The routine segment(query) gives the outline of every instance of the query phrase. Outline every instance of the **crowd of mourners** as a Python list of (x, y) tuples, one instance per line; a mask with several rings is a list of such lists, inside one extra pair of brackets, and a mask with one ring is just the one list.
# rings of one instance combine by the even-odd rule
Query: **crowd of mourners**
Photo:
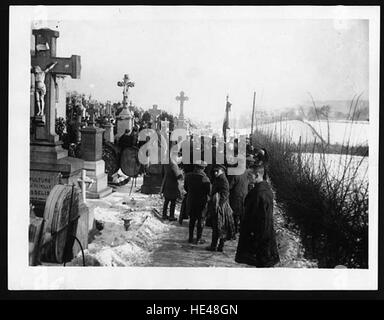
[(191, 165), (183, 165), (177, 152), (170, 154), (170, 163), (165, 166), (164, 175), (161, 193), (164, 199), (162, 217), (171, 221), (176, 221), (175, 210), (177, 199), (182, 199), (179, 220), (180, 225), (184, 219), (189, 219), (189, 229), (188, 242), (199, 245), (205, 243), (203, 232), (205, 226), (212, 228), (212, 238), (210, 244), (205, 249), (210, 251), (223, 252), (227, 240), (238, 240), (235, 261), (258, 267), (272, 267), (279, 262), (279, 258), (273, 222), (273, 195), (270, 185), (267, 171), (268, 167), (268, 155), (265, 149), (254, 149), (247, 140), (247, 153), (245, 157), (238, 156), (239, 166), (245, 162), (246, 170), (240, 175), (227, 175), (227, 167), (222, 164), (208, 164), (203, 161), (198, 161)]

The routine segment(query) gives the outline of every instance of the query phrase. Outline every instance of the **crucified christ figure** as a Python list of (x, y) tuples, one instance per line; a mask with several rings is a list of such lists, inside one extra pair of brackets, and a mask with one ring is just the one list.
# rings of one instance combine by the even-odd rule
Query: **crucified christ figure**
[(48, 72), (54, 68), (57, 63), (58, 62), (55, 62), (43, 71), (40, 66), (36, 66), (33, 68), (33, 72), (35, 77), (35, 97), (38, 108), (38, 111), (37, 116), (43, 116), (44, 114), (44, 99), (46, 92), (45, 77)]

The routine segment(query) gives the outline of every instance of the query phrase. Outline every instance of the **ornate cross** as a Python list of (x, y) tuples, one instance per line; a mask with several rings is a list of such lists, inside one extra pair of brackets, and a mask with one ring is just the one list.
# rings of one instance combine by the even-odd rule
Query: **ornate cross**
[(127, 74), (125, 74), (123, 80), (123, 81), (116, 82), (119, 87), (123, 87), (123, 108), (125, 108), (127, 107), (127, 103), (128, 93), (129, 88), (134, 87), (135, 83), (131, 81), (130, 82), (129, 75)]
[(185, 96), (183, 91), (181, 91), (180, 94), (180, 96), (177, 96), (176, 99), (178, 101), (180, 101), (180, 108), (179, 119), (184, 119), (184, 113), (183, 111), (184, 101), (188, 101), (190, 99), (186, 96)]
[[(56, 75), (69, 75), (75, 79), (79, 79), (81, 67), (80, 56), (73, 55), (69, 58), (64, 58), (56, 57), (56, 40), (59, 36), (59, 32), (51, 29), (44, 28), (32, 30), (35, 40), (34, 54), (31, 58), (32, 69), (49, 70), (45, 75), (43, 83), (39, 83), (36, 85), (47, 88), (46, 89), (46, 93), (40, 96), (44, 101), (45, 106), (42, 119), (45, 118), (45, 121), (40, 122), (39, 127), (44, 128), (37, 131), (34, 139), (39, 140), (43, 140), (51, 142), (56, 142), (58, 138), (55, 132), (55, 104), (56, 96), (55, 91)], [(35, 90), (37, 89), (35, 83)], [(43, 94), (45, 90), (42, 90)]]

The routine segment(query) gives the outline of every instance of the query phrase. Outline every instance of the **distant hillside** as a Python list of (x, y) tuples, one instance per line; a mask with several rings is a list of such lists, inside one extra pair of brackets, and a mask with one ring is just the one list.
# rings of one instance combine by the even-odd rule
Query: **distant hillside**
[[(328, 105), (330, 106), (332, 111), (335, 112), (341, 112), (347, 114), (349, 111), (351, 103), (351, 100), (316, 100), (315, 103), (317, 107)], [(359, 103), (359, 108), (363, 108), (368, 107), (369, 109), (369, 101), (367, 100), (360, 100)], [(306, 108), (313, 107), (313, 105), (312, 101), (308, 101), (301, 107)]]

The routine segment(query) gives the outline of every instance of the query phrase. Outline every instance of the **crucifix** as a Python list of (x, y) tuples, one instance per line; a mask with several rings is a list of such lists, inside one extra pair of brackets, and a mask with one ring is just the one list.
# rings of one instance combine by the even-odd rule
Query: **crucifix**
[(123, 80), (124, 81), (118, 81), (117, 84), (119, 87), (123, 87), (123, 108), (125, 109), (127, 108), (127, 104), (128, 92), (129, 88), (134, 87), (135, 83), (131, 81), (130, 80), (128, 74), (125, 74)]
[(56, 57), (56, 40), (59, 36), (59, 32), (49, 29), (36, 29), (31, 31), (35, 38), (35, 47), (34, 54), (31, 58), (32, 69), (35, 76), (35, 102), (37, 109), (35, 109), (34, 119), (37, 128), (34, 139), (39, 140), (45, 140), (51, 142), (58, 142), (58, 137), (55, 131), (55, 114), (56, 92), (56, 76), (60, 75), (69, 75), (75, 79), (79, 79), (81, 66), (80, 63), (80, 56), (73, 55), (69, 58), (64, 58)]
[(184, 119), (184, 113), (183, 111), (184, 101), (188, 101), (190, 99), (186, 96), (185, 96), (183, 91), (181, 91), (180, 94), (180, 96), (177, 96), (176, 99), (178, 101), (180, 101), (180, 109), (179, 118), (180, 120)]

